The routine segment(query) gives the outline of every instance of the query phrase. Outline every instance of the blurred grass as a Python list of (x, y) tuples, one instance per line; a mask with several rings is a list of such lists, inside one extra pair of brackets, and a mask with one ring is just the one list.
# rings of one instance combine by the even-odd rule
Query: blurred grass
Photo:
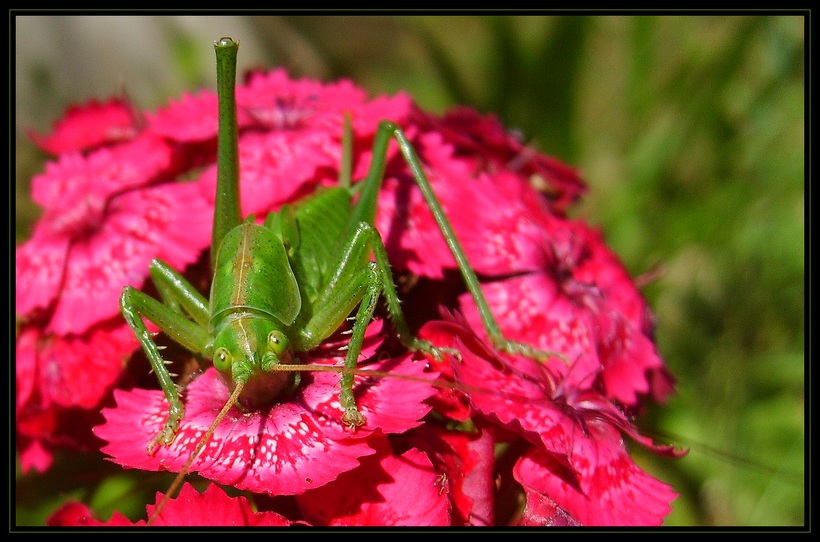
[[(658, 267), (663, 273), (643, 289), (657, 317), (657, 339), (662, 356), (678, 379), (678, 394), (668, 404), (648, 411), (645, 428), (692, 449), (685, 459), (669, 460), (634, 450), (640, 464), (681, 492), (667, 526), (796, 526), (805, 524), (805, 280), (804, 269), (805, 57), (804, 18), (797, 14), (777, 16), (397, 17), (323, 16), (253, 17), (243, 20), (249, 35), (231, 34), (263, 53), (255, 62), (287, 66), (293, 74), (327, 79), (347, 76), (374, 94), (406, 90), (424, 107), (438, 112), (459, 103), (497, 114), (509, 128), (519, 130), (534, 146), (580, 169), (591, 188), (575, 213), (603, 229), (610, 245), (636, 277)], [(180, 78), (133, 98), (148, 107), (209, 81), (210, 43), (221, 32), (205, 32), (220, 21), (146, 17), (163, 30), (167, 51), (154, 59)], [(38, 61), (17, 66), (17, 76), (31, 85), (41, 102), (26, 100), (29, 109), (17, 113), (44, 131), (57, 117), (36, 116), (38, 112), (59, 110), (86, 97), (81, 86), (54, 88), (58, 70), (72, 70), (73, 66), (48, 64), (48, 53)], [(43, 157), (24, 140), (17, 124), (17, 239), (23, 238), (38, 211), (27, 199), (27, 180), (42, 167)], [(118, 56), (120, 69), (127, 71), (129, 50), (105, 51)], [(110, 73), (111, 95), (117, 92), (122, 73)], [(50, 511), (24, 511), (29, 522)], [(47, 95), (59, 102), (42, 107)]]

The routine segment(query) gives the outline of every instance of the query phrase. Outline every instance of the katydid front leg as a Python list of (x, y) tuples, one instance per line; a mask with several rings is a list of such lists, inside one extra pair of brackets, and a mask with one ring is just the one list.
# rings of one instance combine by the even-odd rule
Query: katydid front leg
[(169, 416), (162, 431), (148, 444), (148, 453), (152, 454), (157, 444), (166, 445), (171, 443), (179, 427), (179, 423), (184, 416), (184, 407), (179, 396), (179, 391), (153, 338), (143, 322), (143, 317), (154, 323), (170, 337), (190, 351), (205, 357), (210, 357), (211, 337), (207, 330), (208, 314), (207, 302), (185, 278), (161, 261), (154, 259), (150, 265), (150, 275), (165, 303), (160, 302), (144, 293), (129, 286), (124, 287), (120, 300), (121, 311), (144, 350), (169, 404)]

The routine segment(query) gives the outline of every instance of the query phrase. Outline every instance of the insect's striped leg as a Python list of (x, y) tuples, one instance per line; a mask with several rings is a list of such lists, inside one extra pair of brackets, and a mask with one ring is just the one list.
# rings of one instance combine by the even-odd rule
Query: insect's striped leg
[(159, 259), (153, 259), (149, 267), (149, 272), (156, 287), (165, 305), (177, 312), (183, 312), (189, 316), (203, 328), (207, 328), (210, 316), (208, 302), (182, 275)]
[[(177, 342), (194, 353), (205, 354), (210, 341), (210, 335), (204, 327), (135, 288), (126, 285), (120, 299), (121, 312), (140, 343), (158, 379), (169, 405), (169, 417), (162, 431), (149, 444), (147, 453), (151, 454), (158, 443), (166, 445), (172, 442), (180, 421), (184, 415), (184, 408), (179, 396), (179, 392), (153, 338), (142, 320), (143, 317), (152, 322)], [(162, 288), (168, 291), (173, 288), (164, 284)]]
[(390, 318), (396, 329), (396, 333), (401, 342), (410, 350), (417, 351), (430, 355), (436, 360), (441, 361), (444, 353), (449, 353), (460, 359), (460, 352), (455, 349), (444, 347), (437, 347), (428, 341), (415, 337), (410, 330), (400, 305), (401, 303), (396, 290), (392, 271), (386, 249), (380, 236), (375, 228), (369, 227), (370, 237), (369, 241), (381, 279), (382, 289)]
[(340, 386), (340, 402), (345, 411), (342, 418), (343, 422), (352, 428), (363, 425), (366, 421), (358, 410), (353, 392), (354, 376), (352, 370), (356, 368), (367, 328), (372, 319), (382, 287), (380, 275), (375, 264), (369, 262), (365, 276), (365, 290), (356, 315), (345, 359), (345, 368), (350, 370), (341, 375)]
[(414, 179), (434, 217), (455, 260), (464, 280), (466, 286), (473, 298), (488, 336), (497, 349), (512, 354), (520, 354), (538, 360), (545, 361), (554, 355), (568, 362), (564, 355), (559, 353), (539, 350), (531, 345), (510, 340), (505, 337), (497, 323), (482, 292), (479, 280), (468, 260), (448, 219), (423, 170), (419, 157), (401, 129), (390, 121), (381, 121), (377, 138), (382, 134), (388, 133), (396, 139), (401, 152), (412, 172)]

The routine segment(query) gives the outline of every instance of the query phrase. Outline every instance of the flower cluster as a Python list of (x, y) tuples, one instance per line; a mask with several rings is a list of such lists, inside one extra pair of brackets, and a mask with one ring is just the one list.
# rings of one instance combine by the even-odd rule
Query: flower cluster
[[(352, 119), (354, 180), (367, 175), (377, 123), (386, 118), (400, 126), (414, 146), (472, 266), (481, 277), (484, 296), (507, 338), (560, 354), (545, 361), (496, 351), (486, 335), (477, 307), (457, 273), (455, 261), (400, 152), (391, 144), (375, 223), (384, 240), (410, 327), (432, 343), (460, 351), (439, 360), (406, 351), (394, 338), (391, 322), (377, 318), (369, 326), (354, 390), (365, 424), (353, 431), (341, 424), (338, 373), (306, 371), (293, 392), (252, 410), (232, 408), (190, 467), (202, 477), (246, 492), (244, 497), (230, 498), (214, 483), (200, 495), (187, 483), (157, 516), (156, 525), (660, 525), (677, 493), (635, 465), (623, 441), (626, 437), (661, 453), (678, 454), (639, 435), (632, 422), (645, 400), (663, 401), (673, 390), (673, 381), (654, 347), (651, 312), (624, 268), (593, 227), (566, 214), (586, 187), (573, 169), (524, 145), (493, 118), (462, 107), (439, 116), (423, 111), (405, 94), (373, 99), (347, 80), (330, 84), (290, 78), (283, 70), (251, 73), (237, 89), (241, 214), (261, 217), (339, 180), (345, 116)], [(30, 239), (16, 251), (17, 375), (16, 441), (23, 471), (47, 471), (57, 446), (101, 452), (125, 468), (180, 472), (231, 393), (213, 368), (189, 375), (183, 394), (187, 410), (174, 442), (148, 455), (148, 444), (162, 429), (168, 409), (162, 390), (144, 378), (138, 344), (119, 313), (118, 298), (126, 284), (151, 292), (148, 262), (160, 257), (206, 292), (210, 281), (206, 253), (210, 240), (216, 177), (217, 97), (204, 90), (149, 113), (118, 99), (72, 107), (49, 135), (32, 134), (35, 143), (56, 156), (32, 182), (33, 199), (45, 210)], [(102, 522), (83, 504), (68, 503), (50, 518), (51, 525), (131, 525), (121, 513)], [(299, 357), (301, 363), (336, 367), (343, 358), (347, 335), (342, 330), (319, 348)]]

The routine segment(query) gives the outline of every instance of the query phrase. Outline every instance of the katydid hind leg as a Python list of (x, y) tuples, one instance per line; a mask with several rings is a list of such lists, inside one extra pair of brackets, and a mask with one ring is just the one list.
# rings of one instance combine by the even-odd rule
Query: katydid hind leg
[[(422, 167), (421, 162), (415, 150), (401, 129), (390, 121), (381, 121), (374, 144), (374, 157), (371, 172), (380, 169), (383, 173), (387, 143), (391, 137), (397, 141), (400, 151), (411, 171), (415, 182), (419, 188), (438, 225), (463, 277), (464, 282), (476, 305), (486, 332), (493, 344), (498, 350), (513, 354), (518, 354), (544, 362), (551, 357), (558, 357), (567, 362), (566, 357), (560, 353), (540, 350), (529, 344), (513, 341), (504, 336), (494, 317), (484, 296), (477, 275), (470, 264), (462, 247)], [(362, 191), (363, 197), (371, 198), (366, 202), (375, 210), (377, 191), (370, 190), (366, 187)], [(375, 154), (379, 148), (378, 160)], [(368, 180), (372, 177), (368, 174)]]

